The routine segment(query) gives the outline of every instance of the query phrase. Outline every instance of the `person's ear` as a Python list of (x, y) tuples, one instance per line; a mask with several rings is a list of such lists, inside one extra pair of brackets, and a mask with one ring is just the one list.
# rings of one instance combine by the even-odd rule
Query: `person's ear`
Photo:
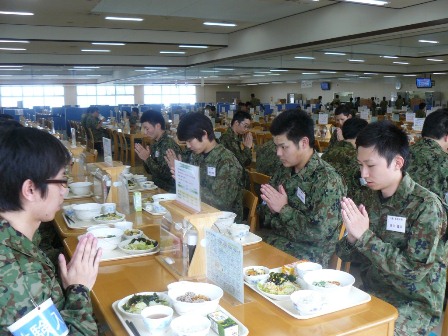
[(306, 136), (302, 138), (300, 142), (300, 144), (302, 147), (302, 149), (304, 149), (309, 146), (309, 141), (310, 143), (308, 136), (307, 138)]
[(404, 158), (400, 155), (397, 155), (394, 159), (394, 167), (395, 169), (400, 170), (402, 169), (405, 163), (405, 162)]
[(28, 179), (23, 182), (21, 190), (22, 192), (22, 196), (26, 199), (30, 201), (33, 201), (37, 195), (37, 189), (34, 183), (34, 182), (29, 179)]

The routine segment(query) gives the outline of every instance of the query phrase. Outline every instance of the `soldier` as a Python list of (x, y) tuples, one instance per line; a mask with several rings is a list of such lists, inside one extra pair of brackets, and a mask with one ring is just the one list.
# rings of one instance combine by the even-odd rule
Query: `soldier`
[(419, 104), (419, 108), (416, 113), (415, 116), (415, 118), (426, 118), (426, 103), (423, 102)]
[(102, 152), (102, 139), (105, 134), (102, 129), (102, 125), (103, 121), (99, 119), (99, 110), (97, 107), (93, 107), (95, 108), (92, 108), (92, 112), (87, 117), (85, 122), (86, 124), (86, 130), (87, 132), (87, 128), (91, 129), (93, 136), (93, 140), (95, 148), (96, 149), (100, 152)]
[(410, 176), (418, 183), (433, 192), (448, 204), (448, 109), (440, 109), (430, 114), (426, 117), (422, 131), (422, 139), (414, 144), (410, 149), (411, 157), (410, 164), (408, 170)]
[[(199, 113), (189, 113), (180, 120), (177, 132), (179, 140), (186, 141), (188, 150), (191, 150), (191, 154), (183, 157), (188, 159), (187, 163), (194, 165), (199, 166), (200, 172), (201, 200), (206, 203), (222, 211), (229, 211), (234, 212), (237, 216), (236, 220), (242, 220), (243, 211), (242, 202), (243, 177), (242, 172), (242, 168), (235, 156), (227, 149), (216, 142), (212, 124), (209, 118)], [(177, 157), (172, 150), (168, 150), (166, 160), (174, 172), (174, 159), (181, 159), (178, 154)]]
[(361, 276), (365, 290), (395, 306), (400, 313), (395, 325), (395, 335), (427, 335), (434, 326), (438, 325), (442, 312), (446, 282), (446, 231), (447, 221), (445, 212), (440, 201), (436, 195), (413, 181), (405, 171), (407, 165), (409, 149), (406, 134), (390, 122), (385, 121), (369, 124), (358, 136), (356, 141), (357, 155), (362, 177), (367, 181), (367, 186), (375, 192), (371, 198), (365, 199), (363, 204), (357, 206), (349, 197), (342, 200), (342, 217), (348, 233), (337, 245), (337, 253), (344, 260), (348, 261), (354, 259), (361, 262)]
[(361, 191), (359, 168), (356, 157), (356, 149), (355, 144), (356, 138), (361, 130), (369, 124), (366, 120), (357, 118), (351, 118), (344, 122), (342, 128), (342, 132), (344, 140), (338, 142), (329, 150), (320, 157), (333, 166), (336, 170), (344, 179), (347, 185), (347, 195), (352, 198), (356, 198), (359, 192)]
[(386, 97), (383, 97), (382, 100), (379, 105), (380, 105), (380, 115), (385, 115), (387, 112), (387, 108), (389, 104), (387, 100), (386, 101)]
[(398, 95), (397, 100), (395, 102), (395, 106), (396, 110), (402, 110), (402, 106), (403, 107), (405, 102), (404, 101), (404, 100), (401, 95)]
[(277, 170), (285, 168), (281, 162), (276, 153), (276, 148), (275, 144), (273, 140), (269, 140), (261, 146), (257, 148), (256, 153), (256, 171), (266, 175), (272, 176)]
[(68, 328), (70, 335), (97, 335), (98, 331), (94, 318), (89, 293), (95, 282), (102, 252), (97, 247), (97, 240), (90, 233), (81, 239), (68, 265), (63, 254), (59, 254), (60, 280), (56, 276), (55, 266), (37, 246), (35, 240), (36, 233), (41, 223), (51, 221), (60, 208), (67, 190), (67, 180), (64, 175), (66, 166), (71, 160), (69, 152), (56, 138), (45, 132), (31, 128), (10, 128), (0, 131), (0, 179), (3, 183), (0, 192), (0, 280), (0, 335), (8, 334), (7, 327), (19, 320), (45, 301), (51, 298)]
[(179, 145), (165, 132), (165, 121), (161, 112), (151, 110), (143, 113), (140, 120), (143, 129), (146, 135), (155, 141), (149, 146), (144, 147), (140, 144), (135, 144), (135, 150), (139, 158), (143, 160), (145, 170), (152, 175), (153, 182), (159, 187), (169, 192), (175, 192), (175, 182), (170, 172), (170, 168), (164, 158), (168, 149), (172, 149), (177, 157), (181, 152)]
[(329, 145), (326, 150), (327, 151), (331, 149), (331, 147), (333, 147), (336, 142), (344, 140), (342, 133), (342, 129), (341, 129), (345, 121), (351, 118), (352, 118), (352, 116), (351, 112), (346, 105), (342, 105), (338, 106), (335, 110), (335, 118), (336, 122), (339, 126), (333, 132), (330, 139)]
[(314, 129), (313, 120), (303, 111), (290, 110), (282, 113), (274, 119), (270, 130), (274, 137), (274, 142), (277, 148), (277, 154), (286, 169), (276, 171), (269, 184), (261, 186), (261, 197), (267, 203), (263, 210), (265, 215), (265, 223), (271, 226), (270, 232), (266, 233), (265, 239), (270, 244), (298, 258), (304, 258), (321, 264), (326, 268), (334, 252), (342, 219), (340, 212), (340, 199), (345, 195), (346, 189), (340, 176), (331, 166), (320, 158), (314, 150)]

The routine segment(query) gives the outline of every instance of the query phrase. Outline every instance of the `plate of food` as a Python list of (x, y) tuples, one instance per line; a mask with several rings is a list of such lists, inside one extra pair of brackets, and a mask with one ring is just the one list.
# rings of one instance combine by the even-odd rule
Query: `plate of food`
[(118, 248), (122, 251), (128, 254), (141, 254), (153, 252), (156, 253), (158, 250), (158, 245), (159, 245), (157, 241), (152, 239), (143, 237), (135, 238), (125, 240), (119, 243)]
[(293, 292), (297, 291), (301, 289), (300, 285), (296, 283), (297, 279), (296, 276), (279, 272), (271, 272), (268, 278), (257, 283), (257, 289), (265, 295), (274, 300), (288, 300)]
[(113, 223), (122, 221), (125, 219), (125, 215), (117, 212), (113, 212), (115, 213), (104, 214), (97, 216), (93, 217), (93, 220), (97, 223), (102, 224), (109, 223)]
[(134, 180), (133, 179), (129, 179), (128, 182), (128, 189), (131, 190), (135, 188), (137, 186), (137, 182)]
[(140, 318), (140, 314), (143, 309), (150, 306), (156, 305), (160, 305), (171, 306), (169, 297), (166, 293), (156, 292), (141, 292), (127, 296), (119, 301), (117, 306), (120, 313), (126, 317), (133, 318), (133, 317)]

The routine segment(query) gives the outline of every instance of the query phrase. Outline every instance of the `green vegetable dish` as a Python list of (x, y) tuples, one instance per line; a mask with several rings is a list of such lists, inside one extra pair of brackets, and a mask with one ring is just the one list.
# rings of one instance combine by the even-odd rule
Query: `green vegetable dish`
[(132, 239), (128, 245), (123, 246), (124, 249), (129, 250), (149, 250), (154, 248), (158, 246), (158, 242), (155, 240), (145, 238), (141, 237), (142, 238), (136, 238)]
[(269, 294), (278, 295), (288, 295), (300, 289), (299, 285), (295, 283), (296, 279), (295, 275), (289, 275), (282, 273), (277, 273), (271, 272), (269, 277), (266, 282), (261, 282), (257, 284), (258, 288), (262, 291)]
[(129, 313), (139, 314), (145, 308), (149, 306), (158, 305), (162, 305), (169, 306), (169, 302), (166, 300), (161, 298), (157, 293), (154, 293), (149, 295), (134, 295), (122, 306), (123, 310)]

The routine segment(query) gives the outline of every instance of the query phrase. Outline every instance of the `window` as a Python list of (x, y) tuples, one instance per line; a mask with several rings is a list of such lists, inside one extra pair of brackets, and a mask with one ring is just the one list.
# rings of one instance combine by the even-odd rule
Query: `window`
[(177, 104), (196, 104), (196, 86), (192, 85), (145, 85), (144, 88), (144, 104), (162, 104), (166, 105)]
[(64, 89), (62, 85), (49, 86), (0, 86), (0, 105), (4, 107), (17, 107), (19, 101), (23, 101), (23, 108), (33, 108), (33, 106), (42, 106), (59, 107), (64, 105)]
[(86, 107), (92, 105), (110, 105), (115, 106), (119, 104), (134, 104), (134, 86), (130, 86), (98, 85), (81, 85), (77, 87), (77, 103), (82, 107)]

